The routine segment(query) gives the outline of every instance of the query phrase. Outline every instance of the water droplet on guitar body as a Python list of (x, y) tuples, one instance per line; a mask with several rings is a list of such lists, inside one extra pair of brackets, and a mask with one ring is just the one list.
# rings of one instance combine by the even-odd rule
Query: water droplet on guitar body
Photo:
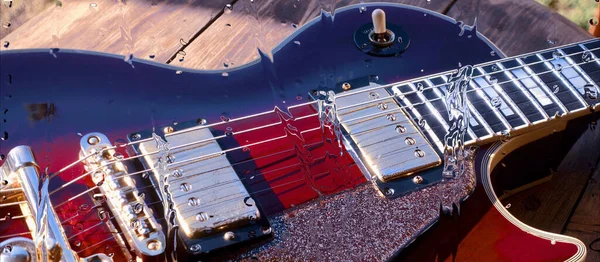
[(4, 41), (3, 46), (6, 48), (8, 48), (10, 44), (8, 41)]
[(583, 52), (582, 56), (582, 60), (585, 62), (590, 62), (592, 59), (592, 55), (590, 51), (586, 51), (584, 52)]
[(496, 52), (495, 51), (491, 51), (490, 54), (492, 56), (496, 56)]
[(367, 7), (365, 6), (360, 6), (359, 8), (359, 12), (362, 13), (366, 12), (367, 11)]
[(501, 101), (500, 97), (494, 97), (490, 102), (492, 106), (496, 108), (500, 108), (502, 104), (502, 99)]
[(553, 93), (556, 94), (558, 93), (560, 89), (558, 85), (554, 85), (553, 88)]
[(296, 46), (300, 46), (301, 44), (301, 42), (299, 41), (295, 41), (293, 42)]
[(583, 88), (585, 93), (588, 98), (592, 100), (596, 100), (598, 98), (598, 94), (595, 88), (594, 89), (594, 85), (587, 83), (589, 84), (585, 84)]
[(559, 72), (561, 71), (563, 67), (562, 66), (560, 63), (556, 63), (555, 65), (554, 63), (554, 69)]
[(497, 78), (493, 76), (489, 76), (488, 81), (493, 85), (497, 84), (498, 80)]
[(498, 71), (499, 69), (497, 65), (493, 65), (491, 68), (492, 71)]
[(424, 90), (424, 85), (421, 83), (417, 83), (417, 88), (418, 92), (423, 92)]
[(558, 50), (554, 50), (556, 51), (553, 51), (552, 55), (554, 59), (558, 59), (562, 58), (562, 55)]

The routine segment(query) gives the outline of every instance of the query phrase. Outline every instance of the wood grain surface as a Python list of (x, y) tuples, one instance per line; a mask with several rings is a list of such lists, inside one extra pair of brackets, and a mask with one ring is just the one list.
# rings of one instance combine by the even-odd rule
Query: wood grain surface
[(172, 1), (148, 0), (131, 0), (127, 1), (101, 0), (90, 0), (88, 1), (63, 1), (61, 6), (53, 5), (47, 8), (36, 16), (30, 19), (1, 40), (2, 43), (8, 42), (8, 47), (3, 44), (2, 49), (44, 48), (62, 48), (91, 50), (126, 55), (133, 54), (137, 57), (165, 62), (196, 34), (199, 30), (210, 22), (212, 18), (218, 15), (229, 0), (193, 1), (176, 0)]
[[(566, 229), (563, 233), (570, 236), (576, 237), (588, 245), (592, 244), (592, 247), (588, 249), (587, 261), (600, 261), (600, 248), (600, 221), (600, 162), (599, 162), (592, 177), (589, 179), (588, 184), (580, 200), (567, 225)], [(592, 248), (596, 250), (591, 250)]]
[(582, 192), (583, 192), (600, 156), (600, 129), (597, 129), (585, 131), (564, 158), (548, 182), (530, 188), (505, 198), (502, 202), (505, 206), (510, 204), (509, 212), (524, 223), (546, 231), (557, 233), (561, 233), (568, 222), (573, 209), (576, 205)]
[(506, 55), (511, 56), (583, 40), (593, 37), (586, 31), (554, 11), (532, 0), (457, 0), (447, 15), (471, 25), (477, 16), (477, 29), (500, 48)]
[[(238, 1), (233, 5), (233, 9), (222, 16), (192, 43), (185, 48), (186, 58), (181, 62), (177, 61), (172, 64), (199, 69), (221, 69), (228, 67), (238, 66), (253, 61), (259, 57), (258, 48), (264, 51), (269, 51), (305, 23), (320, 14), (321, 9), (331, 11), (334, 5), (336, 8), (362, 2), (378, 2), (376, 1), (367, 1), (351, 0), (337, 1), (333, 0), (313, 1), (268, 0), (262, 1), (257, 0), (252, 3), (248, 1)], [(441, 13), (452, 1), (450, 0), (396, 0), (391, 2), (395, 2), (427, 8)]]

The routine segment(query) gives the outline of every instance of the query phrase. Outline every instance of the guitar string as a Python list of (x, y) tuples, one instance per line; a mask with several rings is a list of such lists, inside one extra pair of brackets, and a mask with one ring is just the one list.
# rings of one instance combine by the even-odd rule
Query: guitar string
[[(507, 83), (512, 83), (516, 80), (530, 78), (534, 76), (537, 76), (548, 73), (556, 72), (555, 68), (544, 72), (526, 76), (526, 77), (511, 79), (513, 80), (497, 83), (494, 85), (501, 85)], [(401, 106), (395, 110), (400, 110), (406, 108), (412, 109), (416, 106), (425, 104), (429, 102), (445, 99), (442, 97), (430, 99), (417, 103), (412, 104), (411, 106)], [(218, 152), (199, 157), (193, 160), (200, 160), (198, 159), (219, 155), (234, 150), (258, 144), (258, 143), (251, 145), (241, 146), (233, 149), (229, 149), (225, 152)], [(52, 194), (65, 187), (71, 184), (92, 173), (92, 171), (90, 171), (73, 180), (68, 182), (61, 187), (50, 193)], [(149, 152), (145, 154), (142, 154), (127, 158), (126, 160), (134, 159), (149, 155), (160, 153), (160, 149), (159, 151)], [(178, 148), (208, 141), (217, 140), (213, 138), (203, 140), (182, 145), (173, 148)], [(572, 67), (588, 63), (597, 62), (598, 58), (591, 61), (585, 62), (563, 67), (563, 69)], [(476, 88), (466, 92), (475, 91), (479, 91), (485, 88), (494, 87), (493, 85)], [(361, 118), (372, 117), (375, 115), (370, 115), (344, 121), (350, 122), (358, 120)], [(503, 107), (494, 107), (497, 109), (511, 109), (506, 103), (502, 103)], [(124, 159), (116, 159), (118, 160), (108, 161), (104, 166), (123, 160)], [(391, 111), (382, 111), (379, 115), (389, 114)], [(517, 105), (530, 102), (531, 101), (526, 101), (516, 104)], [(231, 133), (235, 135), (236, 133), (245, 132), (245, 130)], [(266, 113), (260, 113), (263, 115), (274, 112), (271, 111)], [(256, 127), (252, 129), (255, 130), (260, 129), (260, 127)], [(410, 120), (421, 120), (417, 118), (413, 118)], [(387, 99), (395, 97), (393, 96), (388, 96)], [(214, 125), (226, 123), (220, 122)], [(274, 124), (269, 124), (268, 126), (273, 126)], [(226, 137), (228, 136), (220, 136), (220, 138)], [(429, 114), (423, 115), (428, 117)], [(279, 124), (282, 122), (279, 122), (275, 124)], [(264, 142), (269, 142), (270, 141), (262, 141)]]
[[(554, 56), (549, 59), (542, 59), (539, 61), (521, 65), (492, 72), (483, 74), (475, 77), (476, 78), (481, 77), (489, 81), (489, 76), (501, 73), (509, 72), (515, 69), (528, 67), (532, 65), (544, 63), (555, 60), (574, 56), (587, 53), (591, 56), (591, 52), (600, 49), (600, 47), (572, 53), (567, 55), (562, 55)], [(414, 83), (423, 80), (454, 73), (458, 70), (452, 70), (441, 73), (389, 84), (379, 86), (370, 88), (362, 88), (358, 90), (340, 94), (335, 97), (342, 97), (360, 93), (402, 85), (408, 83)], [(248, 119), (273, 113), (270, 111), (260, 113), (230, 120), (186, 129), (174, 132), (173, 135), (189, 132), (204, 128), (209, 128), (214, 126)], [(102, 152), (120, 147), (132, 146), (140, 143), (152, 141), (152, 138), (147, 138), (127, 143), (117, 146), (111, 146), (106, 148), (101, 151)], [(477, 65), (473, 67), (480, 67), (511, 60), (524, 58), (528, 56), (514, 56)], [(537, 76), (550, 72), (554, 72), (555, 68), (546, 72), (533, 74), (520, 78), (516, 78), (496, 84), (499, 85)], [(388, 96), (365, 102), (358, 103), (344, 107), (338, 108), (341, 110), (374, 102), (386, 100), (393, 96)], [(78, 163), (80, 163), (87, 159), (93, 155), (89, 155), (84, 158), (74, 162), (50, 176), (51, 179)], [(434, 85), (420, 90), (416, 90), (403, 93), (404, 96), (416, 93), (431, 89), (433, 89), (448, 85), (448, 83)], [(318, 101), (312, 101), (310, 102), (288, 107), (288, 109), (311, 105)], [(585, 62), (570, 66), (562, 67), (564, 69), (587, 63), (592, 61)], [(495, 84), (479, 87), (482, 89), (489, 88), (493, 88)], [(594, 58), (593, 61), (597, 61), (598, 58)], [(562, 48), (557, 48), (556, 51)], [(429, 99), (429, 102), (434, 101)]]
[[(61, 172), (77, 164), (79, 162), (75, 162), (65, 167), (58, 172)], [(508, 69), (500, 71), (495, 73), (489, 74), (490, 75), (502, 72), (511, 70), (513, 68), (509, 69)], [(536, 75), (530, 75), (523, 78), (530, 78), (534, 76), (540, 75), (542, 74), (538, 74)], [(554, 59), (547, 59), (549, 60), (540, 61), (539, 63), (545, 62), (553, 60)], [(504, 82), (504, 83), (509, 82), (514, 82), (514, 80), (518, 80), (519, 79), (513, 79), (513, 80)], [(573, 67), (576, 65), (580, 65), (585, 63), (580, 63), (568, 67)], [(294, 182), (300, 181), (304, 180), (304, 178), (296, 181), (291, 181)], [(430, 100), (426, 101), (422, 102), (427, 102), (434, 101), (434, 100)], [(435, 88), (434, 87), (436, 86), (432, 86), (427, 89)], [(393, 98), (394, 97), (390, 96), (385, 99)], [(557, 71), (555, 70), (548, 70), (551, 72)], [(375, 88), (377, 89), (384, 88), (380, 86), (380, 87)], [(79, 161), (81, 161), (87, 159), (88, 155), (87, 157)], [(415, 80), (411, 80), (410, 82), (416, 82)], [(438, 86), (443, 86), (448, 84), (446, 83), (446, 84), (440, 85)], [(480, 76), (476, 76), (479, 77), (484, 77), (484, 75)], [(594, 61), (598, 61), (597, 59), (593, 59)], [(373, 103), (373, 101), (369, 101), (369, 103)], [(225, 124), (223, 123), (216, 123), (219, 124)], [(569, 68), (567, 67), (563, 67), (563, 69), (565, 68)], [(500, 84), (504, 84), (502, 83), (498, 83), (498, 85)], [(400, 84), (395, 85), (398, 86), (402, 84)], [(569, 56), (573, 55), (574, 54), (570, 54)], [(89, 192), (88, 190), (87, 192), (83, 192), (85, 193)], [(339, 108), (342, 109), (346, 109), (344, 108)], [(499, 62), (501, 61), (497, 61), (495, 62)], [(549, 72), (545, 72), (543, 73), (547, 73)], [(436, 100), (440, 100), (438, 99), (434, 99)], [(279, 124), (281, 123), (277, 123), (275, 124)], [(92, 188), (92, 190), (94, 189), (96, 188)], [(521, 66), (524, 67), (525, 65)], [(472, 90), (475, 91), (477, 90)], [(272, 112), (267, 112), (270, 113)], [(238, 133), (240, 132), (235, 132)], [(222, 136), (225, 137), (227, 136)]]

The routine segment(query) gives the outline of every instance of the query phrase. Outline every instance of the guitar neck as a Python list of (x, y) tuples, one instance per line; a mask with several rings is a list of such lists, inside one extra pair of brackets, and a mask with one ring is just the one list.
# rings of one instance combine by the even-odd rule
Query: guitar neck
[[(465, 142), (469, 144), (481, 143), (500, 139), (504, 136), (521, 134), (540, 127), (556, 119), (571, 119), (598, 109), (600, 105), (598, 97), (600, 80), (600, 40), (596, 39), (486, 63), (474, 66), (466, 92), (467, 105), (470, 117)], [(400, 102), (412, 110), (406, 110), (416, 119), (425, 120), (424, 131), (433, 141), (439, 149), (443, 150), (442, 138), (446, 135), (449, 126), (448, 115), (444, 101), (451, 73), (447, 72), (423, 79), (401, 83), (392, 87), (392, 92), (401, 97)], [(414, 92), (421, 88), (422, 92)]]

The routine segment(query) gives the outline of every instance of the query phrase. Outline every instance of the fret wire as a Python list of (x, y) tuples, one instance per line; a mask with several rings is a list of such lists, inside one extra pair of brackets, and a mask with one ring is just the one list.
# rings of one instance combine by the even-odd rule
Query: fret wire
[[(423, 92), (417, 92), (417, 96), (419, 97), (422, 102), (425, 102), (425, 105), (439, 122), (441, 123), (445, 130), (448, 130), (449, 128), (448, 124), (446, 123), (439, 113), (439, 112), (432, 104), (422, 93)], [(408, 85), (412, 90), (417, 91), (417, 89), (414, 85), (413, 83), (408, 83)], [(442, 153), (444, 150), (444, 145), (438, 145), (439, 148)], [(430, 131), (434, 132), (433, 129)], [(422, 120), (426, 121), (424, 118)]]
[[(585, 53), (585, 51), (589, 52), (589, 53), (595, 61), (596, 63), (600, 65), (600, 61), (597, 60), (598, 57), (592, 52), (590, 51), (593, 51), (589, 49), (583, 44), (579, 44), (579, 45), (584, 51)], [(599, 48), (594, 48), (594, 50), (596, 50)], [(571, 55), (573, 55), (572, 53)]]
[[(267, 113), (262, 113), (240, 118), (241, 119), (245, 119), (250, 118), (257, 115), (272, 113), (273, 112), (265, 112)], [(144, 140), (137, 141), (132, 143), (128, 143), (127, 145), (133, 145), (141, 142), (142, 141), (149, 141), (148, 139), (144, 139)], [(539, 63), (544, 62), (547, 66), (547, 62), (545, 59), (541, 59), (543, 60), (535, 63)], [(221, 122), (222, 123), (217, 123), (209, 125), (210, 126), (222, 124), (225, 124)], [(85, 177), (86, 175), (85, 173), (84, 175), (79, 177), (79, 179)], [(234, 119), (231, 121), (236, 121), (240, 119)], [(109, 147), (108, 149), (113, 148), (117, 148), (114, 146), (113, 147)], [(548, 73), (553, 70), (549, 70), (548, 72), (544, 72), (544, 73)], [(305, 104), (301, 104), (301, 105), (310, 104), (310, 103), (303, 103)], [(579, 96), (575, 96), (579, 99), (581, 98)], [(382, 88), (382, 86), (380, 86), (376, 88)], [(59, 190), (54, 190), (53, 193), (57, 191)], [(204, 128), (208, 127), (206, 126), (202, 127)], [(136, 156), (136, 158), (138, 157), (142, 157), (140, 156)], [(361, 92), (363, 91), (365, 90), (361, 90)], [(315, 103), (313, 102), (315, 101), (311, 102), (311, 103)], [(106, 150), (108, 150), (107, 149), (103, 149)], [(65, 187), (60, 187), (63, 188)]]
[[(533, 98), (529, 92), (526, 88), (524, 88), (522, 84), (517, 80), (515, 80), (516, 76), (509, 70), (505, 70), (504, 72), (513, 82), (519, 89), (528, 99), (542, 115), (544, 118), (543, 122), (544, 121), (549, 119), (549, 117), (547, 113), (543, 109), (537, 100), (537, 99)], [(507, 69), (500, 63), (496, 64), (502, 69)], [(527, 119), (527, 124), (528, 122), (531, 126), (531, 123), (527, 118), (525, 115), (525, 119)]]
[(510, 125), (504, 115), (500, 112), (499, 108), (494, 108), (496, 107), (492, 106), (491, 101), (483, 91), (472, 81), (470, 81), (469, 84), (476, 91), (475, 93), (486, 102), (485, 104), (487, 105), (503, 124), (507, 129), (508, 130), (513, 130), (512, 126)]
[(584, 108), (589, 106), (588, 104), (582, 97), (579, 93), (563, 75), (555, 70), (552, 64), (545, 60), (543, 56), (540, 55), (542, 54), (536, 54), (537, 57), (543, 61), (546, 66), (554, 75), (558, 77), (561, 81), (569, 90), (580, 102), (584, 107)]
[[(476, 69), (482, 74), (481, 78), (487, 82), (487, 84), (492, 86), (493, 90), (494, 90), (505, 100), (508, 105), (507, 106), (513, 110), (521, 119), (524, 123), (523, 125), (515, 127), (513, 128), (517, 128), (531, 125), (531, 123), (527, 118), (522, 111), (506, 93), (499, 85), (498, 83), (492, 83), (486, 79), (483, 75), (487, 74), (486, 73), (480, 66)], [(510, 83), (514, 83), (514, 80), (507, 82)], [(498, 63), (496, 63), (497, 66), (502, 66)], [(507, 122), (508, 124), (508, 119)]]
[[(439, 98), (443, 101), (445, 101), (445, 97), (440, 91), (438, 88), (433, 88), (433, 91), (436, 95)], [(468, 132), (470, 136), (471, 136), (474, 141), (475, 139), (476, 141), (477, 137), (472, 129), (469, 122), (468, 124), (467, 122)], [(425, 80), (426, 84), (431, 87), (435, 85), (428, 79)], [(468, 99), (466, 99), (467, 101), (468, 103)]]
[(576, 63), (572, 60), (570, 56), (566, 54), (563, 50), (559, 48), (557, 50), (564, 58), (578, 73), (581, 77), (587, 81), (587, 82), (595, 87), (597, 92), (600, 93), (600, 89), (595, 82), (591, 79), (589, 77)]
[[(570, 112), (562, 102), (554, 93), (532, 70), (529, 66), (525, 66), (524, 68), (527, 74), (531, 76), (534, 81), (539, 85), (546, 95), (547, 97), (549, 96), (553, 101), (555, 103), (560, 107), (563, 112), (563, 114)], [(519, 64), (524, 65), (525, 65), (521, 58), (516, 58), (516, 60)]]

